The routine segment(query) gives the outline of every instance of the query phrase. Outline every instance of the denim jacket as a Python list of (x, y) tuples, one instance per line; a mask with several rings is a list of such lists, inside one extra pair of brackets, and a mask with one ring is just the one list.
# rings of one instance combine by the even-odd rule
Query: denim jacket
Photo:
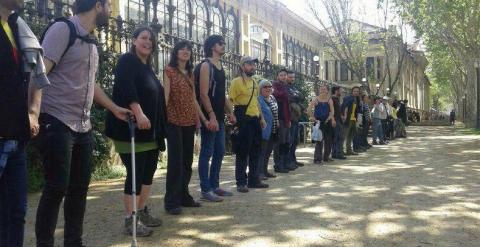
[(270, 136), (272, 133), (273, 122), (274, 120), (273, 114), (268, 104), (262, 95), (261, 95), (259, 96), (258, 97), (258, 101), (260, 104), (262, 112), (262, 115), (266, 123), (266, 127), (262, 130), (262, 136), (263, 140), (269, 140)]

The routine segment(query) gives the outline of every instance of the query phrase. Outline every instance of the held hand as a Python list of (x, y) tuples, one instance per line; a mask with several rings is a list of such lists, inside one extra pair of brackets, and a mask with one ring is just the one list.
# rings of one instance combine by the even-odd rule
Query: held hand
[(215, 117), (211, 117), (209, 123), (210, 121), (210, 126), (209, 130), (213, 132), (215, 132), (219, 130), (219, 126), (218, 122)]
[(230, 114), (226, 117), (228, 117), (228, 121), (233, 125), (235, 125), (237, 121), (237, 120), (234, 114)]
[(332, 127), (335, 128), (336, 126), (336, 122), (333, 118), (332, 120)]
[(291, 127), (291, 121), (290, 121), (286, 123), (286, 127), (289, 128)]
[(151, 127), (150, 121), (143, 113), (138, 116), (136, 116), (136, 120), (138, 129), (143, 130), (150, 129)]
[(260, 124), (261, 128), (264, 129), (267, 127), (266, 121), (263, 119), (261, 119)]
[(112, 110), (112, 112), (115, 116), (117, 118), (126, 122), (128, 121), (129, 115), (133, 115), (133, 113), (129, 110), (128, 109), (117, 106)]
[(34, 114), (29, 114), (30, 127), (30, 131), (31, 137), (34, 137), (38, 135), (40, 127), (39, 128), (38, 117)]

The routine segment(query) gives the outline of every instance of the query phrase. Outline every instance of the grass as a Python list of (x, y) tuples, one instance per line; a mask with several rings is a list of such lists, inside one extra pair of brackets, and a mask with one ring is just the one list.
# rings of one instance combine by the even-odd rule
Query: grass
[(112, 166), (102, 167), (95, 170), (92, 175), (92, 181), (101, 181), (110, 179), (114, 179), (123, 177), (127, 174), (126, 173), (124, 166), (116, 165), (117, 166)]

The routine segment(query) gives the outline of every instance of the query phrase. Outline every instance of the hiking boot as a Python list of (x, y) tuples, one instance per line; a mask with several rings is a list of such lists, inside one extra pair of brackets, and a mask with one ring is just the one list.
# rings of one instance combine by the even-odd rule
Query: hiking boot
[(233, 193), (228, 191), (226, 191), (220, 188), (218, 188), (214, 190), (213, 193), (219, 196), (226, 197), (233, 196)]
[(202, 192), (202, 199), (206, 201), (213, 202), (222, 202), (223, 200), (224, 199), (216, 195), (212, 192), (208, 192), (206, 193)]
[[(139, 237), (147, 237), (151, 235), (153, 231), (150, 228), (146, 226), (137, 218), (136, 231), (136, 236)], [(124, 224), (125, 232), (126, 234), (132, 236), (133, 234), (133, 218), (131, 215), (130, 217), (125, 219), (125, 226)]]
[(147, 206), (144, 206), (146, 207), (142, 210), (139, 210), (138, 212), (138, 216), (139, 220), (146, 226), (149, 227), (157, 227), (162, 225), (162, 220), (158, 218), (151, 216)]

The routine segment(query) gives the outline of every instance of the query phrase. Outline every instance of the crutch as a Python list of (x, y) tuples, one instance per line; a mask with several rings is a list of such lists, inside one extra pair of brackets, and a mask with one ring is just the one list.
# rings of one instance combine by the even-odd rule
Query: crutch
[(137, 211), (136, 192), (136, 170), (135, 149), (135, 130), (136, 126), (134, 116), (129, 114), (128, 119), (128, 123), (131, 141), (131, 155), (132, 183), (132, 194), (133, 206), (132, 219), (133, 217), (132, 226), (132, 240), (131, 247), (137, 247), (136, 230), (136, 221), (137, 223), (136, 215)]

